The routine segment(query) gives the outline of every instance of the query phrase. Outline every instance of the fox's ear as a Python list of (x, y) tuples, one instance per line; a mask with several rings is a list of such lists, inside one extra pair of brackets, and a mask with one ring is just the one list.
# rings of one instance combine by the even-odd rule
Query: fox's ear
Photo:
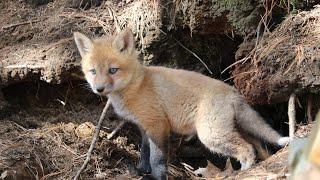
[(83, 34), (78, 32), (74, 32), (74, 38), (79, 51), (81, 56), (82, 57), (86, 55), (92, 47), (92, 40)]
[(134, 43), (134, 39), (133, 34), (131, 30), (132, 29), (126, 29), (122, 31), (115, 37), (113, 44), (115, 47), (116, 48), (122, 53), (122, 52), (126, 52), (130, 54), (134, 51), (135, 46)]

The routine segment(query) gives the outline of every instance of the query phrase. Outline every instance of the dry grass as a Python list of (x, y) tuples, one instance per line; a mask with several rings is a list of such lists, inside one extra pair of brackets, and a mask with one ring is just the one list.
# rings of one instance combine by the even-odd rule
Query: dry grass
[[(139, 44), (143, 50), (146, 44), (150, 43), (151, 39), (147, 38), (153, 36), (149, 33), (155, 34), (159, 33), (160, 22), (160, 11), (158, 3), (160, 3), (156, 0), (149, 1), (147, 0), (139, 0), (137, 1), (133, 1), (127, 4), (123, 5), (124, 7), (120, 8), (115, 6), (110, 2), (106, 2), (100, 6), (98, 11), (94, 9), (86, 11), (78, 11), (69, 9), (65, 9), (59, 17), (81, 21), (85, 21), (88, 23), (83, 23), (87, 26), (99, 27), (103, 28), (104, 34), (110, 35), (119, 32), (126, 27), (130, 27), (136, 35), (136, 38), (139, 39)], [(88, 27), (84, 27), (81, 29), (85, 29)]]
[[(307, 52), (307, 49), (311, 49), (308, 47), (316, 47), (320, 39), (320, 12), (316, 10), (311, 12), (304, 12), (297, 15), (290, 15), (282, 22), (280, 26), (271, 33), (268, 29), (269, 24), (273, 8), (277, 4), (273, 0), (270, 5), (265, 5), (266, 14), (262, 17), (258, 27), (257, 33), (257, 37), (255, 41), (255, 46), (247, 56), (239, 60), (227, 68), (223, 72), (240, 63), (244, 64), (248, 59), (252, 65), (256, 66), (256, 64), (269, 58), (270, 54), (279, 54), (279, 57), (285, 51), (294, 52), (295, 56), (295, 60), (290, 63), (286, 70), (284, 68), (284, 74), (288, 73), (294, 66), (299, 66), (304, 60), (308, 61), (315, 58), (312, 52)], [(259, 30), (261, 26), (264, 26), (264, 31), (262, 32)], [(317, 8), (320, 9), (319, 5)]]

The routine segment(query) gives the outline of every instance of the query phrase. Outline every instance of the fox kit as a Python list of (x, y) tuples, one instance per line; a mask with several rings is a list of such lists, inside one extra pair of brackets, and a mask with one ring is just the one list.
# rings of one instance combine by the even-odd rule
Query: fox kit
[(241, 164), (241, 169), (248, 169), (255, 161), (255, 155), (253, 146), (241, 137), (239, 128), (250, 134), (274, 144), (282, 146), (288, 142), (289, 138), (280, 136), (277, 132), (267, 125), (260, 115), (252, 109), (235, 89), (221, 81), (213, 79), (195, 72), (153, 66), (147, 67), (139, 63), (132, 32), (127, 29), (115, 36), (101, 38), (93, 40), (78, 32), (74, 33), (74, 38), (82, 59), (82, 70), (94, 93), (104, 96), (109, 98), (117, 114), (138, 125), (142, 133), (141, 159), (137, 169), (146, 174), (150, 172), (157, 179), (166, 179), (167, 143), (171, 131), (185, 135), (197, 135), (200, 141), (211, 151), (236, 158)]

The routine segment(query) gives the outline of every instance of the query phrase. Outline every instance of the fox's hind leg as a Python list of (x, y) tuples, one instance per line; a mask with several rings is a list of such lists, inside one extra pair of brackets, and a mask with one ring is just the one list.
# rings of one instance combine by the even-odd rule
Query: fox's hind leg
[(214, 108), (209, 106), (206, 106), (203, 111), (199, 113), (199, 118), (196, 123), (196, 128), (198, 137), (201, 142), (210, 150), (217, 153), (233, 157), (240, 161), (241, 165), (241, 169), (248, 169), (255, 161), (255, 152), (253, 146), (243, 139), (241, 135), (236, 131), (234, 118), (235, 114), (232, 106), (224, 105), (219, 105), (219, 109), (218, 107)]
[(203, 138), (201, 134), (202, 133), (198, 134), (200, 141), (209, 149), (213, 152), (214, 152), (227, 156), (236, 158), (241, 164), (241, 170), (244, 170), (250, 168), (255, 162), (255, 152), (253, 146), (244, 140), (238, 133), (234, 132), (223, 137), (214, 137), (210, 140), (209, 141), (207, 137)]

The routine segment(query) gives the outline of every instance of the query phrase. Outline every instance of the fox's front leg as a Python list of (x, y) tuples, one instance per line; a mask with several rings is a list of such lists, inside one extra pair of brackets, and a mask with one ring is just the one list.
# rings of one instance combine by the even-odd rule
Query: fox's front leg
[(152, 175), (155, 179), (160, 180), (166, 180), (167, 178), (167, 159), (168, 139), (168, 134), (161, 132), (161, 127), (159, 131), (159, 129), (148, 131), (147, 130), (147, 134), (149, 138), (150, 152), (150, 163), (152, 171)]
[(140, 161), (137, 168), (138, 170), (138, 174), (140, 175), (147, 174), (151, 173), (150, 156), (150, 151), (149, 140), (146, 134), (145, 130), (143, 130), (140, 126), (140, 130), (142, 139), (141, 146), (141, 150), (140, 155), (141, 153), (140, 160)]

